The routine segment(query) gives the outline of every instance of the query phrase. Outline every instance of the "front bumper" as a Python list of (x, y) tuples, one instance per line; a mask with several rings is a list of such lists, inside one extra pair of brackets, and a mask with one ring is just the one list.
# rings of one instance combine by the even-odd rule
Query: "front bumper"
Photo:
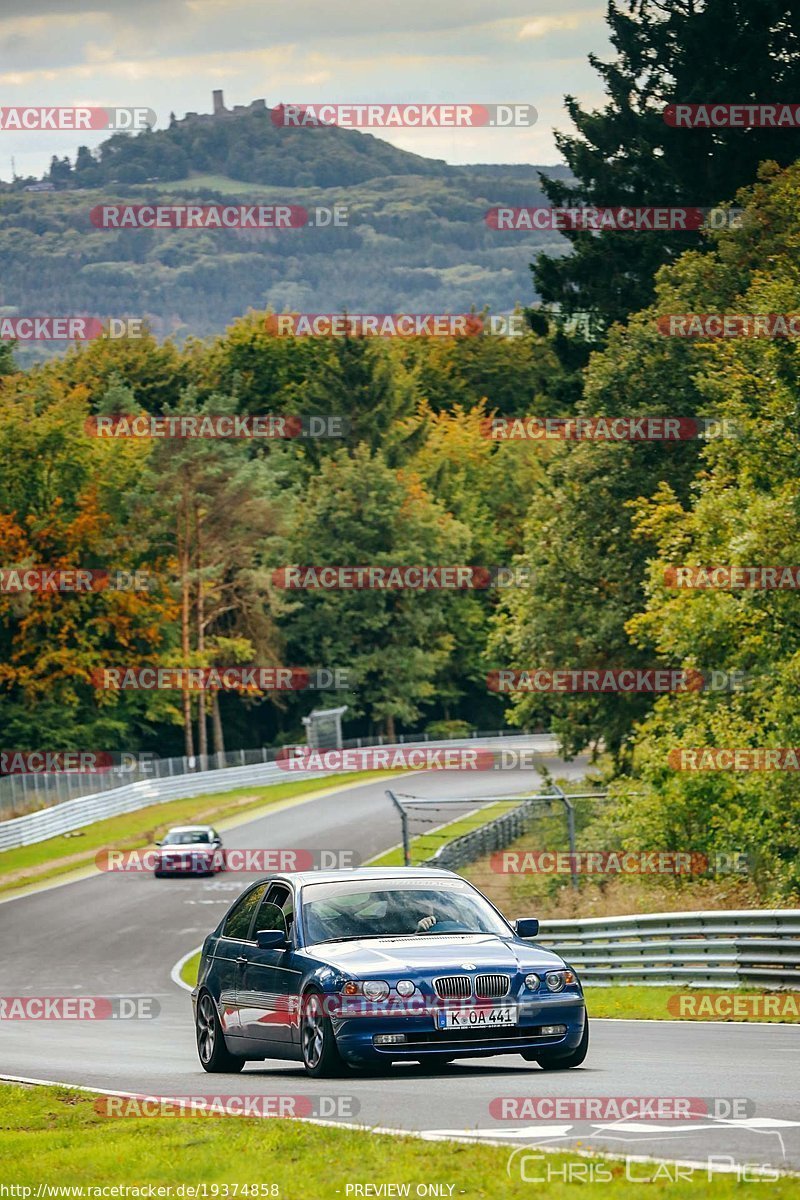
[(208, 857), (196, 856), (184, 859), (164, 859), (157, 862), (154, 868), (154, 874), (158, 876), (169, 875), (200, 875), (213, 874), (219, 869), (214, 862), (213, 855)]
[[(349, 1063), (375, 1063), (380, 1061), (445, 1057), (471, 1057), (520, 1052), (537, 1048), (568, 1051), (576, 1049), (582, 1039), (586, 1015), (583, 995), (572, 993), (517, 1002), (518, 1024), (490, 1029), (438, 1030), (433, 1013), (404, 1016), (360, 1016), (352, 1018), (332, 1018), (338, 1050)], [(375, 1035), (404, 1034), (406, 1041), (391, 1045), (374, 1045)], [(541, 1035), (542, 1026), (566, 1025), (566, 1032), (559, 1036)]]

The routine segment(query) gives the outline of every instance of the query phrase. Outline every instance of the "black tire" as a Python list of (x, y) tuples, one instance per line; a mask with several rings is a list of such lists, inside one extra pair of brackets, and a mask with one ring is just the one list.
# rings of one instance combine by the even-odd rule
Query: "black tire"
[(303, 996), (300, 1029), (300, 1037), (302, 1058), (306, 1073), (315, 1078), (328, 1078), (343, 1074), (345, 1070), (345, 1065), (339, 1052), (330, 1018), (324, 1011), (322, 994), (316, 989), (311, 989)]
[(198, 1055), (203, 1069), (210, 1073), (239, 1073), (245, 1064), (245, 1058), (231, 1053), (227, 1048), (218, 1015), (216, 1005), (210, 993), (204, 991), (198, 998), (195, 1024)]
[(584, 1028), (581, 1040), (576, 1050), (560, 1055), (552, 1053), (537, 1054), (536, 1059), (542, 1069), (548, 1071), (569, 1069), (581, 1065), (586, 1057), (589, 1045), (589, 1027), (588, 1016), (584, 1022)]

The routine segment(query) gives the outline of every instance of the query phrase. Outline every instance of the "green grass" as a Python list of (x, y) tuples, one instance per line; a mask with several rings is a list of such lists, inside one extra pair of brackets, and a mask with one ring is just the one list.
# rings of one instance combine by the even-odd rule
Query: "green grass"
[[(587, 1011), (594, 1017), (658, 1020), (708, 1020), (755, 1021), (759, 1023), (800, 1022), (800, 1014), (745, 1016), (723, 1016), (715, 1014), (680, 1017), (679, 1011), (672, 1011), (668, 1006), (669, 998), (675, 996), (686, 996), (696, 999), (699, 994), (725, 995), (732, 994), (726, 989), (701, 988), (697, 989), (632, 985), (631, 986), (585, 987)], [(734, 989), (732, 995), (746, 997), (753, 996), (774, 998), (783, 995), (773, 992), (764, 992), (757, 989)], [(800, 993), (792, 992), (789, 996), (789, 1002), (794, 1001), (794, 1007), (800, 1010)]]
[[(509, 803), (498, 803), (479, 809), (444, 825), (435, 832), (429, 832), (410, 839), (411, 862), (415, 864), (433, 856), (437, 850), (446, 843), (488, 823), (509, 810)], [(378, 867), (389, 866), (400, 866), (404, 864), (403, 850), (401, 846), (386, 852), (371, 860), (369, 865)]]
[[(501, 1196), (516, 1200), (536, 1196), (567, 1200), (577, 1194), (575, 1183), (564, 1182), (563, 1175), (544, 1185), (521, 1180), (519, 1169), (506, 1171), (514, 1147), (439, 1143), (310, 1125), (287, 1120), (244, 1118), (106, 1118), (94, 1111), (96, 1097), (65, 1088), (2, 1085), (0, 1108), (0, 1154), (5, 1182), (35, 1189), (38, 1184), (70, 1186), (207, 1184), (219, 1186), (216, 1196), (225, 1197), (224, 1185), (263, 1185), (250, 1195), (269, 1196), (272, 1184), (281, 1200), (345, 1200), (347, 1184), (410, 1184), (409, 1195), (415, 1195), (417, 1183), (437, 1182), (452, 1186), (451, 1196), (493, 1200)], [(717, 1174), (710, 1182), (701, 1170), (692, 1180), (671, 1182), (662, 1171), (646, 1192), (652, 1198), (691, 1200), (701, 1195), (720, 1200), (745, 1199), (748, 1184), (737, 1184), (734, 1176)], [(537, 1175), (562, 1170), (570, 1162), (580, 1171), (601, 1170), (609, 1181), (602, 1183), (602, 1197), (629, 1200), (631, 1193), (623, 1163), (558, 1153), (534, 1164)], [(786, 1200), (796, 1192), (797, 1179), (781, 1178), (768, 1187), (771, 1200)], [(633, 1168), (639, 1179), (648, 1172), (640, 1162)]]
[[(175, 181), (158, 182), (158, 190), (165, 193), (175, 192), (181, 195), (195, 190), (200, 191), (204, 190), (233, 195), (264, 195), (267, 190), (266, 185), (234, 180), (225, 176), (199, 172), (193, 173), (186, 179)], [(283, 189), (288, 191), (293, 189)]]
[(199, 967), (201, 952), (199, 951), (185, 962), (181, 970), (180, 975), (181, 979), (192, 987), (196, 984)]
[(171, 826), (184, 823), (213, 823), (224, 829), (226, 819), (234, 818), (280, 802), (337, 787), (389, 776), (383, 770), (334, 775), (326, 779), (294, 780), (262, 787), (251, 787), (181, 799), (151, 806), (94, 823), (67, 836), (63, 835), (24, 847), (0, 852), (0, 893), (43, 881), (92, 865), (98, 851), (108, 848), (131, 850), (149, 846)]

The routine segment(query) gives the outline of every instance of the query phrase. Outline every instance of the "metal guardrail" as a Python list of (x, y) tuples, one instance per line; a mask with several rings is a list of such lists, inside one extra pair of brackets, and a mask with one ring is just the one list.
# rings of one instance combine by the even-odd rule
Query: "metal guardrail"
[[(105, 767), (102, 772), (54, 771), (0, 776), (0, 820), (6, 820), (84, 796), (96, 795), (101, 784), (103, 791), (126, 787), (136, 782), (157, 780), (198, 773), (274, 762), (286, 747), (274, 746), (223, 752), (219, 754), (159, 758), (151, 754), (127, 753), (121, 755), (125, 764)], [(399, 735), (392, 741), (382, 736), (347, 739), (342, 742), (341, 749), (355, 749), (410, 744), (445, 744), (447, 739), (433, 738), (427, 733)], [(511, 731), (476, 731), (466, 735), (460, 735), (449, 740), (463, 742), (468, 740), (515, 736)], [(535, 732), (527, 729), (524, 734)]]
[(449, 870), (456, 870), (488, 854), (504, 848), (529, 831), (534, 821), (542, 815), (542, 809), (559, 799), (556, 793), (534, 797), (477, 828), (455, 838), (440, 847), (433, 855), (419, 865)]
[(666, 986), (687, 986), (796, 988), (800, 986), (800, 909), (660, 913), (598, 918), (542, 921), (536, 943), (556, 951), (577, 970), (581, 978), (592, 985), (643, 984)]
[[(175, 799), (293, 780), (329, 777), (329, 771), (286, 770), (274, 762), (261, 762), (252, 765), (178, 774), (171, 777), (144, 779), (92, 794), (80, 796), (0, 823), (0, 851), (27, 845), (72, 831), (106, 818)], [(409, 736), (405, 742), (389, 743), (375, 739), (373, 744), (397, 747), (469, 745), (473, 738), (433, 740), (418, 734), (416, 742)], [(530, 740), (530, 735), (501, 733), (480, 735), (503, 738), (513, 742), (521, 738)]]

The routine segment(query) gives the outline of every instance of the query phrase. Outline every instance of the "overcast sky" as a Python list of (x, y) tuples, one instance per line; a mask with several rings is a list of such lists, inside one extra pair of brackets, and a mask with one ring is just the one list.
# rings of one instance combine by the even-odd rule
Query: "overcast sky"
[[(0, 0), (0, 105), (90, 105), (151, 107), (158, 115), (158, 128), (166, 126), (171, 109), (180, 117), (188, 110), (210, 112), (212, 88), (223, 88), (228, 107), (263, 96), (270, 106), (278, 103), (377, 101), (529, 102), (537, 108), (540, 118), (532, 130), (408, 130), (379, 134), (400, 147), (453, 162), (557, 162), (553, 127), (567, 128), (562, 97), (570, 92), (590, 106), (602, 100), (598, 78), (586, 60), (590, 50), (609, 56), (603, 0), (338, 0), (95, 0)], [(10, 179), (12, 154), (19, 174), (42, 174), (53, 153), (73, 156), (79, 141), (96, 146), (107, 134), (0, 132), (0, 178)]]

